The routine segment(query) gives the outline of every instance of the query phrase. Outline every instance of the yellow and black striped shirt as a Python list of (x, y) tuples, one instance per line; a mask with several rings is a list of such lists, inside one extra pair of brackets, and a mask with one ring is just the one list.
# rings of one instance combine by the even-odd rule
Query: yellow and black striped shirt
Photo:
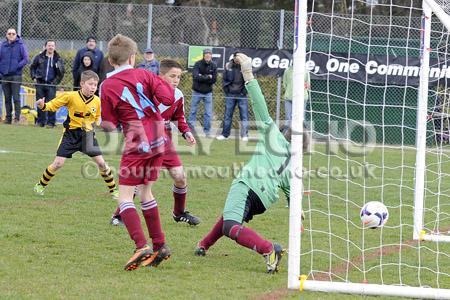
[(67, 129), (75, 129), (80, 128), (86, 131), (90, 131), (93, 130), (93, 123), (100, 124), (101, 110), (101, 106), (99, 97), (95, 95), (88, 97), (84, 96), (80, 90), (78, 91), (66, 92), (45, 104), (43, 110), (55, 112), (62, 106), (66, 106), (68, 110), (68, 115), (63, 127)]

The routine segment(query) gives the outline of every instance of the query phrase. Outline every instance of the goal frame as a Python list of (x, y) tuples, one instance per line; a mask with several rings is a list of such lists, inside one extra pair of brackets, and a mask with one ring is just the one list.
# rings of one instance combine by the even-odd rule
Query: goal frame
[[(443, 299), (450, 299), (450, 289), (431, 288), (393, 285), (308, 280), (306, 275), (300, 275), (301, 232), (302, 224), (301, 216), (303, 188), (301, 172), (295, 172), (302, 169), (303, 154), (302, 149), (302, 134), (295, 134), (303, 131), (304, 111), (304, 84), (293, 84), (293, 116), (292, 129), (293, 133), (291, 147), (292, 158), (291, 172), (292, 176), (291, 183), (291, 197), (289, 215), (289, 248), (288, 271), (288, 289), (296, 289), (314, 291), (372, 295), (385, 295), (418, 298)], [(426, 113), (427, 109), (431, 24), (432, 13), (436, 14), (450, 32), (450, 22), (443, 17), (448, 16), (433, 0), (422, 0), (423, 11), (422, 21), (423, 31), (421, 65), (418, 102), (416, 148), (417, 146), (416, 161), (416, 172), (414, 200), (415, 205), (414, 212), (414, 225), (413, 238), (420, 242), (425, 240), (440, 241), (446, 237), (441, 238), (437, 235), (427, 234), (423, 232), (423, 212), (425, 168), (426, 134)], [(307, 18), (307, 0), (295, 0), (294, 50), (293, 57), (293, 82), (302, 82), (304, 77), (306, 56)]]
[(425, 171), (426, 153), (426, 129), (428, 105), (429, 78), (430, 68), (430, 56), (431, 46), (430, 42), (431, 34), (431, 25), (432, 14), (433, 12), (450, 32), (450, 25), (449, 16), (443, 11), (441, 7), (432, 0), (423, 0), (422, 3), (423, 8), (422, 25), (421, 66), (418, 97), (417, 122), (416, 147), (417, 150), (416, 155), (415, 185), (414, 190), (414, 224), (413, 239), (420, 241), (445, 242), (450, 242), (450, 236), (430, 233), (426, 233), (423, 226), (424, 218)]

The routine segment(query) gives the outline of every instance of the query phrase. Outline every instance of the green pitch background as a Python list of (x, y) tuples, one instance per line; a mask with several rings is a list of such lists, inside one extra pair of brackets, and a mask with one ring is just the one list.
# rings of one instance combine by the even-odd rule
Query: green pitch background
[[(273, 276), (265, 274), (264, 259), (253, 252), (240, 247), (226, 238), (219, 241), (208, 253), (206, 257), (197, 257), (193, 255), (196, 244), (209, 230), (221, 213), (232, 177), (207, 178), (203, 176), (188, 179), (188, 209), (200, 217), (203, 222), (197, 227), (174, 223), (171, 213), (173, 203), (170, 180), (163, 175), (153, 189), (157, 198), (167, 241), (173, 251), (173, 257), (156, 268), (145, 268), (130, 272), (123, 271), (122, 267), (131, 255), (134, 247), (124, 227), (109, 226), (109, 220), (116, 203), (110, 199), (102, 179), (87, 179), (82, 176), (82, 165), (90, 160), (81, 154), (68, 161), (49, 186), (44, 197), (35, 196), (32, 190), (46, 166), (52, 161), (62, 130), (28, 127), (0, 125), (0, 249), (0, 298), (5, 299), (267, 299), (360, 299), (372, 298), (320, 293), (286, 291), (287, 279), (287, 258), (283, 259), (280, 272)], [(182, 154), (185, 166), (231, 167), (234, 162), (245, 162), (251, 154), (237, 154), (235, 141), (218, 142), (211, 140), (200, 140), (204, 149), (210, 142), (210, 155)], [(250, 225), (267, 238), (288, 246), (288, 211), (283, 200), (263, 215), (256, 217)], [(334, 193), (346, 195), (346, 187), (338, 181), (312, 181), (310, 188), (314, 190), (328, 190), (332, 187)], [(328, 255), (316, 255), (312, 261), (309, 257), (304, 259), (319, 269), (327, 270), (330, 260)], [(314, 228), (327, 230), (329, 224), (325, 217), (314, 211), (307, 214), (307, 227), (310, 215), (315, 217)], [(441, 245), (439, 251), (448, 255), (440, 257), (439, 264), (442, 272), (448, 272), (450, 265), (448, 257), (449, 245)], [(329, 236), (317, 234), (314, 247), (327, 249), (330, 244)], [(347, 223), (337, 218), (333, 224), (333, 232), (345, 236)], [(334, 251), (340, 255), (346, 256), (346, 244), (333, 239)], [(436, 274), (424, 271), (422, 283), (436, 284)], [(106, 159), (111, 166), (118, 166), (120, 157), (116, 154), (106, 154)], [(383, 274), (385, 282), (396, 281), (398, 274), (392, 270)], [(399, 239), (398, 227), (392, 235), (384, 234), (386, 244)], [(429, 252), (423, 263), (436, 264), (436, 256)], [(328, 198), (318, 193), (313, 193), (310, 198), (315, 201)], [(384, 258), (393, 262), (398, 261), (398, 252)], [(350, 257), (358, 256), (361, 252), (350, 246)], [(327, 164), (327, 157), (316, 159), (316, 164)], [(393, 225), (398, 218), (394, 209), (391, 213)], [(353, 238), (359, 241), (361, 233), (355, 230)], [(349, 277), (359, 281), (359, 271)], [(368, 261), (368, 266), (379, 262), (379, 258)], [(368, 278), (379, 278), (379, 274), (368, 273)], [(370, 235), (379, 237), (379, 231), (371, 231)], [(98, 133), (99, 139), (105, 141), (104, 134)], [(340, 265), (338, 260), (331, 260), (332, 265)], [(357, 220), (359, 216), (350, 216), (351, 221)], [(327, 201), (323, 201), (323, 208), (327, 209)], [(306, 232), (304, 239), (309, 239), (310, 233)]]

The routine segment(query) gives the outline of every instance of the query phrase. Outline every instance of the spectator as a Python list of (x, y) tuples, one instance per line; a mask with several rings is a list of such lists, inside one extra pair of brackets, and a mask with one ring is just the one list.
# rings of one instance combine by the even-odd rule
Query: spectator
[(0, 123), (4, 122), (3, 121), (3, 94), (1, 82), (0, 80)]
[(72, 74), (75, 82), (75, 77), (78, 76), (78, 69), (79, 69), (82, 62), (82, 58), (86, 52), (88, 52), (92, 53), (93, 62), (92, 65), (93, 65), (92, 69), (95, 73), (99, 74), (99, 71), (101, 63), (104, 57), (104, 55), (102, 51), (97, 48), (96, 47), (96, 41), (95, 37), (91, 36), (89, 36), (86, 41), (86, 47), (79, 49), (73, 61)]
[(437, 90), (434, 97), (435, 99), (435, 105), (432, 109), (432, 113), (428, 117), (433, 120), (435, 139), (436, 145), (441, 145), (444, 143), (448, 143), (449, 141), (448, 114), (446, 110), (446, 104), (443, 98)]
[(155, 74), (155, 75), (159, 75), (160, 71), (160, 65), (159, 61), (155, 58), (153, 49), (151, 48), (147, 48), (144, 52), (144, 61), (136, 67), (139, 68), (145, 69), (147, 70)]
[(23, 68), (28, 62), (28, 55), (26, 47), (22, 39), (17, 34), (14, 28), (7, 29), (6, 37), (6, 41), (2, 42), (0, 46), (0, 78), (2, 81), (2, 87), (5, 99), (6, 118), (5, 123), (10, 124), (12, 123), (12, 105), (14, 101), (14, 109), (15, 113), (14, 122), (18, 124), (20, 117), (20, 87), (22, 80), (22, 72)]
[(217, 136), (216, 140), (224, 140), (229, 138), (231, 129), (234, 110), (237, 103), (239, 109), (241, 125), (240, 136), (243, 141), (248, 141), (248, 109), (247, 92), (245, 88), (245, 84), (240, 66), (233, 58), (231, 61), (226, 64), (225, 70), (223, 76), (223, 88), (225, 95), (225, 106), (223, 130), (221, 135)]
[(74, 77), (74, 89), (75, 91), (80, 89), (80, 85), (81, 75), (84, 71), (90, 70), (95, 72), (93, 64), (94, 60), (93, 56), (91, 52), (86, 52), (81, 58), (82, 63), (81, 64), (76, 72), (76, 74)]
[(99, 72), (99, 84), (100, 84), (105, 80), (108, 73), (114, 70), (114, 67), (109, 63), (108, 56), (105, 56), (102, 61)]
[[(292, 114), (292, 109), (293, 77), (293, 69), (292, 65), (287, 69), (286, 69), (283, 75), (283, 85), (285, 92), (284, 96), (285, 104), (285, 122), (284, 126), (282, 130), (284, 132), (291, 126)], [(304, 107), (306, 112), (306, 106), (308, 99), (309, 101), (310, 79), (309, 72), (305, 70), (304, 81), (305, 88), (304, 97)]]
[(199, 102), (203, 99), (205, 108), (203, 128), (206, 137), (210, 137), (211, 121), (213, 108), (212, 97), (212, 90), (217, 78), (217, 66), (212, 60), (212, 53), (211, 49), (203, 49), (203, 58), (195, 63), (192, 75), (193, 76), (192, 97), (189, 119), (189, 125), (194, 132), (195, 130), (196, 116)]
[[(53, 40), (47, 40), (45, 44), (45, 50), (36, 56), (34, 58), (30, 68), (31, 77), (36, 83), (36, 100), (44, 98), (46, 103), (55, 98), (56, 96), (56, 86), (63, 80), (65, 69), (63, 60), (55, 49), (57, 43)], [(55, 126), (56, 116), (56, 112), (45, 112), (38, 108), (38, 114), (37, 125), (41, 127), (46, 126), (52, 128)]]
[(218, 30), (218, 23), (216, 19), (213, 19), (211, 22), (209, 28), (208, 26), (204, 26), (206, 27), (206, 33), (204, 41), (205, 46), (206, 45), (217, 46), (219, 45)]

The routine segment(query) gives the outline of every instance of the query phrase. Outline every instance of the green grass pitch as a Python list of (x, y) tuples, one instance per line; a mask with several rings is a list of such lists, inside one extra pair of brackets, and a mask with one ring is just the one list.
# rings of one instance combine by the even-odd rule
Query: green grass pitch
[[(75, 155), (54, 178), (47, 189), (44, 197), (34, 196), (33, 187), (48, 164), (53, 160), (62, 130), (0, 125), (0, 299), (133, 299), (137, 298), (158, 299), (299, 299), (359, 299), (372, 298), (320, 293), (286, 291), (287, 279), (287, 258), (283, 259), (280, 272), (273, 276), (265, 274), (264, 258), (223, 237), (208, 253), (206, 257), (197, 257), (193, 255), (196, 244), (210, 229), (220, 215), (232, 178), (226, 175), (209, 178), (215, 167), (232, 167), (234, 163), (247, 161), (251, 153), (239, 154), (234, 141), (221, 142), (203, 139), (195, 154), (181, 154), (186, 168), (202, 167), (203, 176), (191, 176), (188, 180), (188, 208), (203, 220), (197, 228), (172, 221), (171, 211), (173, 204), (170, 179), (163, 174), (154, 187), (168, 244), (174, 252), (171, 259), (162, 263), (159, 268), (144, 268), (131, 272), (122, 271), (123, 266), (132, 253), (134, 247), (124, 227), (112, 227), (108, 222), (116, 204), (110, 198), (101, 178), (91, 179), (82, 177), (82, 166), (90, 160), (84, 155)], [(364, 231), (366, 255), (371, 255), (364, 265), (356, 260), (361, 254), (363, 231), (358, 229), (359, 207), (363, 200), (381, 197), (376, 185), (391, 183), (383, 192), (384, 199), (391, 202), (389, 227), (384, 229), (382, 239), (384, 246), (411, 239), (411, 228), (400, 224), (398, 203), (400, 170), (385, 170), (384, 178), (395, 182), (380, 182), (379, 178), (353, 179), (349, 185), (342, 180), (314, 178), (306, 184), (312, 194), (303, 201), (307, 211), (306, 228), (302, 241), (306, 251), (315, 250), (302, 256), (303, 273), (311, 268), (319, 273), (332, 269), (338, 277), (360, 282), (364, 271), (369, 282), (379, 281), (381, 275), (385, 283), (398, 283), (399, 271), (405, 284), (417, 284), (418, 261), (431, 269), (421, 269), (422, 284), (437, 285), (450, 288), (448, 278), (441, 274), (439, 283), (435, 272), (438, 265), (442, 273), (449, 272), (449, 245), (428, 243), (419, 256), (416, 248), (388, 252), (380, 258), (384, 268), (379, 269), (380, 255), (372, 255), (371, 247), (379, 246), (381, 230)], [(266, 238), (288, 246), (288, 210), (283, 199), (263, 215), (257, 217), (249, 224)], [(411, 182), (405, 182), (401, 201), (407, 201), (401, 211), (404, 222), (411, 224), (412, 199)], [(347, 168), (345, 163), (337, 157), (318, 155), (311, 162), (313, 167), (330, 164)], [(355, 258), (354, 265), (349, 274), (341, 270), (343, 258)], [(108, 153), (105, 157), (110, 166), (118, 167), (120, 155)], [(375, 164), (381, 161), (381, 153), (375, 152), (365, 159)], [(400, 153), (386, 152), (384, 159), (398, 162)], [(210, 155), (199, 154), (201, 148), (205, 149), (210, 142)], [(361, 192), (359, 185), (363, 183), (374, 188)], [(407, 153), (405, 157), (409, 166), (415, 157)], [(406, 169), (412, 181), (414, 169)], [(104, 134), (98, 133), (99, 141), (105, 141)], [(319, 211), (333, 211), (332, 217)], [(404, 265), (398, 268), (399, 255)], [(331, 246), (334, 256), (326, 254)], [(330, 227), (335, 236), (328, 235)], [(436, 251), (447, 254), (435, 256)], [(364, 163), (363, 157), (355, 160)], [(317, 151), (323, 150), (319, 144)], [(307, 155), (305, 162), (310, 163)]]

